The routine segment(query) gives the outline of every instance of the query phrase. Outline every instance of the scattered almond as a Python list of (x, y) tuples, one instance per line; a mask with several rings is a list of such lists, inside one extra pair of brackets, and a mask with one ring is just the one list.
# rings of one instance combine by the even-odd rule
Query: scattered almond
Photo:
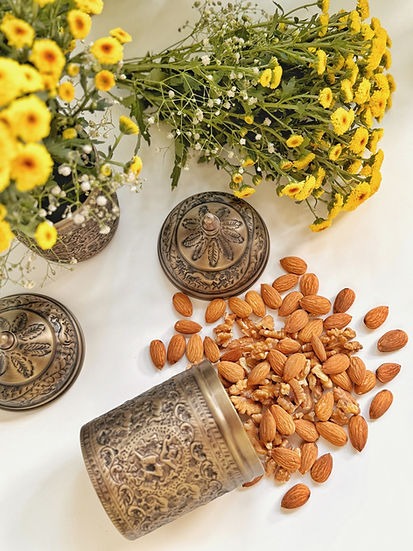
[(300, 331), (298, 336), (299, 340), (305, 343), (309, 343), (314, 335), (318, 337), (323, 333), (323, 319), (316, 318), (308, 321), (308, 322)]
[(183, 356), (185, 352), (186, 344), (185, 337), (181, 334), (176, 334), (172, 336), (169, 342), (167, 350), (167, 360), (170, 365), (174, 364), (180, 360)]
[(364, 379), (361, 385), (355, 385), (354, 388), (354, 392), (357, 394), (364, 394), (371, 391), (375, 386), (376, 384), (376, 378), (375, 373), (369, 370), (366, 370)]
[[(219, 348), (215, 341), (210, 337), (206, 336), (203, 343), (204, 353), (205, 357), (212, 363), (216, 363), (220, 358), (220, 353)], [(237, 360), (239, 359), (238, 357)]]
[(303, 295), (317, 295), (319, 288), (319, 281), (317, 276), (313, 273), (304, 273), (300, 279), (300, 290)]
[(314, 442), (303, 442), (300, 447), (301, 451), (301, 461), (299, 469), (299, 472), (303, 475), (309, 471), (317, 458), (318, 452), (318, 445)]
[(300, 301), (303, 297), (303, 293), (296, 291), (292, 291), (286, 295), (283, 300), (278, 310), (278, 316), (287, 316), (296, 310), (300, 307)]
[(297, 377), (304, 368), (306, 363), (306, 358), (304, 354), (300, 353), (294, 353), (288, 357), (284, 366), (284, 370), (282, 376), (284, 381), (288, 382), (289, 380)]
[(346, 313), (334, 313), (326, 318), (324, 321), (324, 326), (325, 330), (333, 329), (334, 328), (341, 329), (347, 326), (352, 320), (352, 316)]
[(226, 310), (226, 301), (220, 298), (212, 300), (208, 305), (205, 312), (205, 319), (206, 323), (214, 323), (223, 316)]
[(257, 291), (251, 290), (246, 293), (245, 297), (245, 301), (249, 304), (252, 310), (255, 315), (260, 317), (264, 317), (266, 313), (266, 309), (265, 304), (260, 294)]
[(264, 442), (264, 443), (268, 443), (272, 442), (275, 438), (276, 434), (276, 423), (274, 418), (270, 411), (267, 408), (262, 415), (259, 427), (259, 432), (260, 440)]
[(160, 340), (152, 340), (150, 344), (150, 354), (152, 361), (154, 365), (157, 369), (162, 369), (166, 362), (166, 349), (164, 343)]
[(317, 316), (324, 315), (328, 313), (331, 308), (331, 304), (329, 300), (325, 297), (318, 295), (308, 295), (303, 297), (300, 301), (300, 306), (305, 310), (312, 315)]
[(377, 393), (374, 397), (370, 405), (369, 411), (369, 415), (371, 419), (376, 419), (380, 417), (388, 410), (391, 405), (393, 401), (393, 395), (391, 391), (385, 389)]
[(301, 309), (297, 309), (287, 317), (284, 328), (286, 333), (294, 333), (298, 332), (302, 329), (307, 325), (309, 320), (308, 315), (306, 311)]
[(398, 329), (394, 330), (391, 330), (384, 334), (379, 340), (377, 344), (378, 350), (382, 352), (390, 352), (398, 350), (402, 348), (407, 344), (408, 340), (408, 336), (403, 330)]
[(325, 374), (330, 375), (336, 375), (346, 370), (350, 366), (350, 361), (349, 356), (345, 354), (340, 353), (329, 357), (322, 365), (322, 369)]
[(277, 350), (278, 350), (284, 354), (293, 354), (301, 350), (301, 344), (297, 341), (296, 340), (289, 337), (287, 337), (280, 340), (277, 345)]
[(347, 372), (348, 371), (343, 371), (343, 372), (335, 374), (331, 374), (330, 377), (331, 381), (340, 388), (348, 392), (351, 392), (353, 388), (353, 384)]
[(348, 425), (349, 438), (352, 445), (357, 451), (361, 452), (364, 448), (366, 444), (368, 435), (368, 426), (366, 421), (363, 416), (359, 415), (355, 415), (350, 418)]
[(185, 317), (191, 317), (193, 313), (193, 305), (190, 298), (186, 294), (179, 292), (173, 295), (172, 299), (173, 305), (176, 311), (181, 315)]
[(192, 334), (200, 332), (202, 328), (200, 324), (194, 321), (190, 320), (179, 320), (175, 323), (174, 327), (175, 329), (178, 333), (187, 334)]
[(381, 383), (385, 383), (389, 382), (396, 377), (399, 372), (401, 368), (400, 364), (394, 363), (383, 363), (377, 368), (376, 373), (377, 378)]
[(273, 404), (270, 408), (270, 412), (274, 417), (276, 424), (278, 432), (283, 435), (292, 435), (295, 431), (295, 426), (294, 421), (291, 415), (287, 412), (280, 406), (277, 404)]
[(232, 297), (228, 299), (228, 305), (231, 311), (239, 318), (243, 318), (247, 317), (252, 314), (252, 307), (244, 300), (238, 297)]
[(327, 357), (326, 351), (324, 346), (320, 338), (315, 334), (311, 337), (311, 344), (312, 348), (318, 359), (322, 362), (326, 361)]
[(284, 368), (287, 358), (288, 357), (278, 350), (272, 348), (267, 355), (267, 359), (269, 362), (271, 367), (275, 373), (279, 376), (283, 375)]
[(334, 423), (330, 421), (323, 422), (316, 422), (316, 428), (319, 434), (328, 441), (332, 444), (336, 446), (341, 446), (345, 445), (348, 439), (347, 434), (343, 427)]
[(334, 395), (332, 391), (328, 391), (323, 393), (318, 401), (314, 407), (315, 413), (319, 421), (328, 421), (333, 413), (334, 405)]
[(343, 288), (337, 295), (334, 302), (333, 307), (333, 313), (342, 313), (347, 312), (349, 308), (353, 305), (356, 297), (355, 293), (352, 289), (348, 288)]
[(217, 365), (218, 372), (223, 378), (229, 382), (235, 383), (244, 378), (244, 370), (241, 365), (237, 363), (228, 361), (220, 361)]
[(223, 353), (221, 357), (221, 361), (227, 361), (236, 362), (242, 357), (243, 353), (242, 349), (240, 348), (233, 348), (229, 350), (228, 350)]
[(263, 384), (270, 373), (271, 367), (269, 361), (264, 361), (257, 364), (250, 372), (248, 376), (247, 381), (248, 386), (252, 386), (260, 384)]
[(193, 364), (196, 364), (201, 362), (203, 358), (204, 354), (204, 350), (202, 338), (199, 334), (193, 334), (189, 339), (186, 346), (186, 355), (189, 362)]
[(317, 430), (313, 422), (303, 419), (297, 419), (293, 422), (295, 422), (295, 431), (297, 435), (301, 437), (304, 441), (309, 442), (315, 442), (319, 437)]
[(299, 277), (295, 274), (288, 273), (280, 276), (273, 281), (272, 286), (280, 293), (287, 291), (291, 289), (298, 283)]
[(281, 259), (280, 262), (281, 265), (286, 272), (292, 273), (297, 275), (301, 275), (305, 273), (307, 269), (307, 264), (304, 260), (299, 257), (295, 256), (288, 256)]
[(266, 306), (272, 309), (278, 309), (282, 302), (281, 296), (275, 288), (270, 285), (266, 284), (261, 284), (261, 296)]
[(309, 488), (304, 484), (298, 483), (287, 491), (283, 497), (281, 501), (281, 507), (288, 509), (294, 509), (303, 506), (307, 502), (309, 498), (311, 493)]
[(350, 359), (350, 365), (347, 372), (352, 382), (356, 385), (362, 385), (365, 378), (366, 371), (366, 367), (364, 361), (360, 357), (356, 356), (352, 356)]
[(287, 448), (277, 447), (272, 450), (271, 454), (272, 458), (276, 461), (276, 463), (285, 469), (289, 472), (295, 472), (300, 466), (301, 461), (300, 456), (296, 451)]
[(326, 453), (318, 458), (315, 462), (311, 469), (311, 476), (314, 481), (318, 483), (324, 483), (329, 477), (332, 471), (333, 463), (333, 459), (331, 453)]
[(387, 319), (389, 310), (388, 306), (378, 306), (368, 311), (364, 317), (364, 324), (370, 329), (375, 329), (381, 326)]

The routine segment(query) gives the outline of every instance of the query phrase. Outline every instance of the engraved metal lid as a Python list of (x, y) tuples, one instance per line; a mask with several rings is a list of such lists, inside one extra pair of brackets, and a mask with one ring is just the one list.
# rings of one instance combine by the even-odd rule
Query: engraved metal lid
[(0, 408), (11, 410), (25, 410), (40, 406), (58, 397), (73, 383), (79, 372), (83, 362), (84, 352), (84, 344), (82, 332), (77, 321), (71, 312), (57, 301), (43, 295), (27, 293), (13, 295), (0, 299)]
[(269, 256), (269, 238), (268, 231), (262, 219), (255, 209), (245, 201), (227, 193), (217, 192), (204, 192), (185, 199), (170, 212), (162, 226), (158, 242), (158, 254), (163, 269), (172, 283), (187, 294), (203, 299), (232, 296), (239, 294), (248, 288), (258, 279), (265, 267)]

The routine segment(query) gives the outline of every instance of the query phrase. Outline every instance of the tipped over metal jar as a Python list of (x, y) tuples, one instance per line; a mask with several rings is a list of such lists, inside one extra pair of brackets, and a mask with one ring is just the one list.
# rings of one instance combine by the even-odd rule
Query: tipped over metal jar
[(262, 474), (262, 465), (249, 440), (242, 423), (212, 365), (207, 361), (175, 376), (83, 426), (80, 434), (83, 457), (92, 483), (108, 515), (118, 530), (127, 538), (133, 540), (234, 489)]

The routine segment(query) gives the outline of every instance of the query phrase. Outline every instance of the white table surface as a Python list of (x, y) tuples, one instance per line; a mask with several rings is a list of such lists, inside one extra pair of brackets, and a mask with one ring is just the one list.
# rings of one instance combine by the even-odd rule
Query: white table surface
[[(413, 474), (412, 461), (412, 422), (413, 370), (410, 364), (411, 345), (389, 357), (376, 352), (375, 343), (380, 333), (363, 330), (361, 319), (368, 308), (386, 303), (391, 310), (383, 330), (402, 328), (413, 336), (412, 251), (413, 219), (412, 182), (413, 137), (413, 15), (409, 1), (371, 0), (372, 13), (378, 16), (393, 38), (393, 72), (398, 85), (393, 108), (385, 117), (383, 181), (380, 191), (353, 213), (342, 215), (330, 230), (315, 235), (306, 228), (311, 221), (305, 209), (286, 199), (277, 199), (271, 183), (263, 184), (250, 201), (266, 221), (271, 238), (270, 259), (260, 281), (271, 283), (282, 271), (277, 260), (285, 255), (300, 255), (321, 280), (320, 293), (333, 299), (337, 291), (347, 286), (356, 290), (357, 300), (351, 311), (363, 348), (361, 355), (371, 370), (386, 360), (402, 364), (401, 374), (387, 386), (394, 392), (394, 403), (382, 419), (369, 423), (369, 441), (361, 455), (349, 447), (333, 450), (334, 469), (328, 482), (317, 486), (307, 477), (297, 477), (283, 486), (267, 480), (248, 490), (236, 490), (139, 540), (130, 543), (113, 528), (89, 481), (80, 453), (79, 428), (85, 423), (185, 368), (185, 361), (157, 373), (148, 357), (148, 344), (152, 338), (169, 339), (176, 316), (170, 302), (175, 289), (164, 274), (157, 259), (157, 237), (164, 218), (176, 204), (193, 193), (208, 190), (227, 190), (225, 177), (213, 168), (191, 164), (175, 192), (170, 191), (171, 152), (156, 153), (155, 148), (170, 145), (161, 131), (154, 135), (154, 148), (142, 150), (145, 184), (137, 196), (124, 189), (120, 192), (121, 224), (110, 246), (99, 255), (70, 271), (60, 271), (54, 281), (34, 290), (59, 300), (77, 316), (87, 341), (84, 366), (74, 385), (59, 399), (42, 408), (26, 412), (0, 411), (0, 551), (123, 551), (128, 549), (166, 551), (273, 549), (346, 551), (409, 549), (411, 538)], [(94, 20), (95, 36), (121, 25), (135, 36), (135, 43), (127, 51), (131, 55), (175, 41), (179, 24), (192, 14), (190, 0), (139, 2), (135, 0), (106, 0), (105, 14)], [(294, 482), (308, 482), (313, 494), (305, 506), (291, 514), (280, 511), (280, 498)], [(196, 300), (194, 318), (202, 321), (205, 303)], [(2, 296), (24, 291), (11, 283), (2, 290)], [(333, 10), (354, 5), (351, 1), (331, 1)], [(361, 398), (362, 413), (367, 415), (370, 398)], [(299, 2), (282, 2), (289, 7)]]

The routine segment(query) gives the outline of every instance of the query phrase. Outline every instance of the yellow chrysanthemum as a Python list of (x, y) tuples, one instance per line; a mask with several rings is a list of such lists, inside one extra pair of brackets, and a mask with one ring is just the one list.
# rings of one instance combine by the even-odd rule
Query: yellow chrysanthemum
[(105, 70), (100, 70), (95, 76), (94, 82), (97, 89), (103, 91), (109, 91), (115, 84), (115, 79), (114, 75), (111, 71)]
[(271, 83), (272, 77), (272, 70), (268, 68), (261, 73), (261, 74), (258, 82), (264, 87), (269, 87)]
[(74, 77), (78, 75), (80, 71), (80, 67), (78, 64), (74, 63), (69, 63), (66, 67), (66, 71), (69, 77)]
[(123, 47), (118, 40), (112, 37), (104, 37), (99, 39), (92, 45), (90, 50), (92, 54), (101, 64), (106, 65), (113, 65), (117, 63), (122, 60), (123, 54)]
[(318, 6), (323, 13), (327, 13), (329, 9), (330, 0), (318, 0), (317, 5), (318, 3)]
[(368, 23), (362, 23), (361, 28), (361, 33), (365, 41), (369, 41), (373, 38), (375, 34), (374, 31)]
[(358, 159), (349, 164), (346, 169), (349, 174), (358, 174), (358, 173), (363, 164), (361, 159)]
[(35, 3), (41, 7), (43, 7), (47, 5), (47, 4), (51, 4), (55, 2), (55, 0), (34, 0)]
[(242, 162), (242, 166), (243, 168), (247, 168), (254, 165), (255, 163), (255, 162), (252, 158), (248, 157)]
[(344, 198), (341, 194), (337, 193), (335, 193), (334, 198), (334, 200), (329, 210), (328, 218), (329, 220), (333, 220), (342, 210), (344, 202)]
[(3, 106), (9, 103), (19, 95), (23, 87), (24, 79), (21, 67), (18, 62), (12, 59), (0, 57), (0, 106)]
[(294, 161), (293, 166), (298, 170), (305, 170), (308, 166), (314, 159), (315, 158), (315, 154), (310, 152), (300, 157), (298, 160)]
[(317, 59), (316, 70), (318, 75), (322, 75), (325, 71), (327, 66), (327, 55), (325, 51), (320, 49), (319, 48), (316, 52)]
[(61, 83), (58, 88), (58, 94), (61, 99), (65, 102), (70, 103), (75, 97), (75, 89), (72, 83), (68, 81)]
[(1, 161), (0, 166), (3, 165), (8, 166), (9, 162), (13, 159), (17, 152), (17, 143), (11, 131), (9, 124), (9, 118), (8, 113), (3, 111), (1, 116), (4, 116), (4, 120), (0, 120), (0, 157)]
[(344, 79), (341, 83), (341, 92), (343, 99), (344, 103), (349, 103), (353, 101), (354, 95), (351, 81), (348, 79)]
[(297, 201), (301, 201), (307, 199), (311, 194), (315, 188), (316, 186), (316, 179), (314, 176), (310, 175), (304, 180), (302, 187), (298, 193), (293, 197)]
[(4, 16), (0, 25), (0, 29), (4, 34), (7, 40), (9, 46), (19, 49), (26, 47), (30, 47), (33, 42), (35, 36), (35, 32), (33, 28), (30, 24), (23, 20), (15, 17), (9, 13)]
[(384, 158), (384, 154), (383, 150), (380, 149), (374, 156), (373, 167), (374, 170), (378, 170), (381, 168)]
[(337, 144), (330, 148), (328, 155), (328, 158), (333, 161), (337, 161), (339, 158), (342, 152), (342, 146), (341, 144)]
[(371, 111), (373, 117), (380, 121), (383, 116), (384, 116), (386, 108), (387, 100), (386, 94), (382, 91), (376, 90), (372, 95), (370, 99), (370, 103), (369, 103)]
[(7, 214), (7, 209), (5, 205), (1, 204), (0, 205), (0, 220), (4, 220)]
[(234, 190), (233, 194), (238, 198), (243, 198), (251, 196), (252, 194), (256, 192), (256, 189), (253, 188), (249, 186), (243, 186), (238, 190)]
[(368, 0), (357, 0), (357, 8), (356, 8), (359, 13), (362, 20), (368, 19), (370, 12), (369, 4)]
[(380, 128), (381, 129), (376, 129), (371, 132), (369, 141), (367, 146), (371, 153), (375, 154), (377, 150), (378, 143), (382, 138), (384, 134), (384, 129)]
[(390, 69), (392, 65), (392, 55), (389, 49), (386, 49), (382, 56), (381, 63), (386, 70)]
[(349, 145), (349, 150), (357, 155), (361, 154), (365, 149), (367, 145), (369, 138), (369, 134), (368, 130), (364, 127), (359, 127), (353, 135)]
[(247, 124), (253, 124), (254, 120), (254, 117), (250, 115), (245, 115), (244, 120)]
[(361, 114), (361, 118), (366, 126), (370, 129), (373, 125), (373, 121), (374, 123), (372, 112), (370, 108), (371, 107), (368, 107), (364, 109)]
[(333, 71), (339, 72), (344, 66), (345, 62), (345, 58), (339, 53), (338, 53), (336, 58), (335, 59), (334, 64), (332, 67)]
[(364, 77), (363, 78), (357, 88), (355, 95), (354, 100), (358, 105), (362, 105), (368, 101), (369, 101), (370, 96), (371, 84), (369, 80)]
[(272, 69), (272, 74), (271, 81), (269, 87), (272, 89), (276, 89), (280, 84), (282, 77), (282, 67), (278, 65)]
[(241, 173), (237, 172), (233, 174), (231, 180), (232, 178), (232, 182), (238, 185), (242, 183), (243, 181), (243, 177)]
[(287, 139), (286, 143), (287, 147), (291, 148), (295, 148), (300, 146), (303, 142), (304, 141), (304, 137), (302, 135), (294, 134)]
[(32, 189), (37, 186), (42, 185), (46, 183), (52, 171), (53, 161), (46, 147), (41, 144), (30, 143), (22, 146), (13, 160), (11, 164), (11, 179), (15, 181), (18, 191), (27, 191)]
[(25, 142), (37, 142), (48, 136), (50, 132), (51, 112), (45, 103), (36, 95), (31, 95), (17, 99), (10, 108), (9, 118), (12, 132), (19, 137)]
[(132, 41), (132, 39), (131, 35), (121, 28), (117, 27), (118, 28), (111, 29), (109, 34), (116, 39), (122, 44), (128, 43)]
[(283, 187), (281, 191), (279, 192), (279, 196), (287, 196), (291, 198), (295, 198), (296, 195), (302, 190), (304, 183), (302, 182), (291, 182)]
[(103, 9), (103, 0), (75, 0), (75, 3), (78, 8), (86, 13), (97, 15), (101, 13)]
[(84, 39), (89, 33), (91, 29), (92, 22), (91, 18), (88, 14), (83, 11), (78, 9), (74, 9), (69, 11), (67, 15), (67, 20), (69, 25), (69, 29), (72, 35), (76, 39)]
[(134, 156), (131, 164), (129, 167), (129, 171), (133, 173), (133, 174), (137, 176), (140, 174), (143, 164), (142, 160), (140, 156)]
[(77, 136), (78, 135), (76, 129), (74, 128), (67, 128), (62, 132), (62, 136), (64, 140), (68, 140), (75, 139)]
[(367, 72), (375, 70), (379, 65), (381, 61), (382, 57), (386, 50), (387, 36), (386, 31), (382, 28), (375, 31), (375, 36), (372, 41), (372, 44), (370, 54), (367, 60), (366, 69)]
[(363, 176), (370, 176), (372, 173), (372, 168), (370, 165), (366, 164), (367, 165), (364, 165), (360, 172), (360, 175)]
[(328, 219), (319, 219), (309, 226), (310, 230), (314, 232), (319, 232), (324, 230), (328, 228), (332, 225), (332, 220)]
[(377, 87), (388, 97), (390, 94), (390, 89), (389, 82), (387, 78), (387, 76), (382, 73), (376, 73), (374, 76), (374, 81)]
[(293, 162), (289, 160), (284, 160), (280, 162), (280, 169), (284, 171), (286, 171), (290, 170), (293, 166)]
[(8, 162), (4, 162), (0, 164), (0, 193), (6, 189), (9, 186), (10, 182), (10, 163)]
[(319, 21), (321, 28), (317, 35), (320, 37), (322, 37), (326, 35), (328, 30), (329, 17), (329, 13), (324, 13), (319, 16)]
[(345, 202), (342, 208), (345, 211), (351, 211), (357, 208), (361, 204), (369, 198), (371, 194), (370, 184), (366, 182), (361, 182), (355, 186), (347, 197)]
[(31, 54), (29, 59), (41, 73), (45, 73), (50, 74), (58, 78), (61, 74), (66, 62), (65, 57), (57, 43), (50, 39), (39, 39), (34, 41)]
[(323, 107), (327, 109), (328, 108), (332, 105), (333, 99), (333, 94), (331, 88), (327, 87), (322, 89), (319, 94), (319, 102), (322, 106)]
[(353, 110), (347, 110), (341, 107), (339, 107), (330, 117), (333, 127), (335, 134), (340, 136), (348, 131), (354, 121), (355, 114)]
[(319, 167), (315, 175), (316, 182), (315, 183), (314, 189), (319, 189), (321, 186), (325, 178), (326, 174), (326, 172), (324, 168), (323, 167)]
[(9, 248), (14, 236), (11, 230), (10, 224), (6, 221), (1, 219), (0, 224), (0, 252), (4, 252), (5, 251)]
[(129, 117), (122, 115), (121, 115), (119, 119), (119, 128), (122, 133), (128, 135), (139, 134), (139, 128)]
[(354, 10), (350, 12), (349, 19), (349, 23), (350, 29), (353, 34), (358, 34), (361, 30), (361, 19), (359, 13), (355, 10)]
[(44, 221), (39, 224), (36, 229), (34, 236), (38, 246), (42, 249), (45, 250), (51, 249), (55, 244), (57, 240), (57, 231), (55, 227), (51, 223)]
[(44, 83), (41, 74), (31, 65), (27, 64), (23, 64), (21, 67), (21, 72), (23, 77), (22, 88), (22, 93), (31, 93), (39, 91), (44, 89)]
[(44, 89), (48, 91), (50, 97), (55, 97), (57, 93), (57, 89), (59, 77), (56, 77), (55, 75), (44, 73), (45, 74), (41, 74)]

